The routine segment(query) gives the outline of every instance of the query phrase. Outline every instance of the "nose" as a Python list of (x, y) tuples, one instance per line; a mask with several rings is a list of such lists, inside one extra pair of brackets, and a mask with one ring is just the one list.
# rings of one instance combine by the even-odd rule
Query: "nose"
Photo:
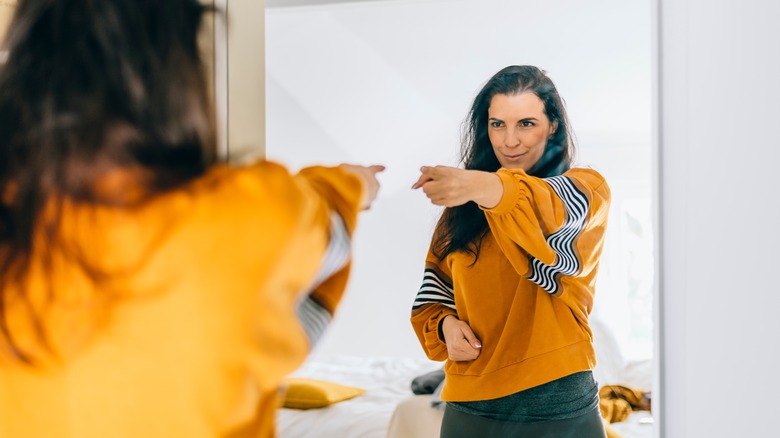
[(506, 129), (504, 135), (504, 143), (507, 148), (515, 148), (519, 146), (521, 142), (520, 141), (520, 136), (511, 129)]

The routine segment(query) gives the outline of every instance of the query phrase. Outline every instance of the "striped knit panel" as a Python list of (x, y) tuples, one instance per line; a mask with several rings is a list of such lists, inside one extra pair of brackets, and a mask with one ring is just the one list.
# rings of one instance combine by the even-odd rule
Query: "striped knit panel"
[(553, 249), (557, 256), (554, 265), (546, 265), (535, 258), (531, 258), (531, 274), (529, 280), (540, 286), (550, 294), (558, 293), (559, 288), (558, 275), (576, 275), (580, 270), (580, 262), (577, 258), (574, 249), (574, 242), (576, 238), (584, 229), (590, 205), (589, 200), (574, 184), (566, 175), (543, 179), (549, 184), (556, 194), (563, 202), (566, 213), (566, 219), (561, 229), (547, 236), (546, 240), (549, 246)]
[(297, 315), (303, 327), (312, 346), (317, 343), (332, 319), (332, 314), (325, 308), (312, 298), (311, 293), (322, 283), (345, 266), (349, 262), (350, 252), (350, 237), (341, 216), (335, 212), (331, 212), (330, 221), (330, 236), (329, 245), (323, 259), (323, 264), (314, 281), (312, 286), (299, 303), (296, 310)]
[(422, 284), (416, 296), (412, 309), (415, 310), (427, 304), (437, 303), (442, 304), (455, 311), (455, 305), (453, 288), (451, 284), (441, 278), (433, 268), (425, 268)]

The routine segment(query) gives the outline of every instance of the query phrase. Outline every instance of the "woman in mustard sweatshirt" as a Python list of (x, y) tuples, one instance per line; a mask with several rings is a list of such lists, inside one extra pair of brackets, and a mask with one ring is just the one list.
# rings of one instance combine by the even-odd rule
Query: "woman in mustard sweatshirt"
[(196, 38), (206, 10), (198, 0), (21, 0), (7, 36), (8, 60), (0, 68), (0, 436), (5, 438), (66, 437), (272, 437), (281, 379), (297, 368), (327, 325), (343, 293), (349, 269), (350, 239), (359, 211), (369, 206), (377, 194), (379, 166), (312, 167), (293, 175), (280, 165), (264, 162), (238, 168), (216, 163), (214, 125)]
[(413, 305), (411, 323), (427, 355), (434, 360), (445, 360), (446, 379), (440, 397), (447, 402), (441, 437), (605, 437), (605, 431), (599, 414), (597, 385), (591, 372), (596, 360), (588, 318), (593, 306), (596, 276), (606, 227), (611, 191), (601, 175), (592, 169), (570, 168), (574, 146), (563, 102), (550, 78), (534, 66), (509, 66), (496, 73), (481, 89), (471, 107), (462, 154), (465, 169), (440, 166), (423, 167), (414, 188), (421, 188), (434, 204), (446, 207), (436, 228), (426, 261), (424, 280)]

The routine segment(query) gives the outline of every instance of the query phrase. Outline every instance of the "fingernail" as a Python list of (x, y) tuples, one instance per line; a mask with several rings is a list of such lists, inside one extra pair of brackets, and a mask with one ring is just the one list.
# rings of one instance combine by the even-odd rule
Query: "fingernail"
[(475, 343), (475, 348), (481, 348), (482, 344), (481, 346), (481, 343)]

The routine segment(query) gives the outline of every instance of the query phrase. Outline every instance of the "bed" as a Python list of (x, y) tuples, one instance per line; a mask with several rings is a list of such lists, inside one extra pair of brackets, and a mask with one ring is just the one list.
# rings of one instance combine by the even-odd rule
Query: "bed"
[[(277, 418), (279, 438), (437, 438), (442, 412), (431, 406), (431, 395), (414, 395), (411, 390), (411, 381), (416, 377), (441, 368), (442, 364), (418, 358), (371, 357), (313, 355), (294, 373), (295, 377), (317, 379), (365, 389), (365, 394), (318, 409), (280, 409)], [(598, 322), (592, 322), (599, 366), (593, 372), (599, 384), (621, 384), (648, 391), (652, 388), (652, 369), (650, 360), (630, 362), (624, 361), (617, 348), (617, 344), (606, 328)], [(653, 436), (652, 418), (649, 411), (635, 411), (625, 421), (611, 424), (611, 428), (623, 438), (649, 438)]]
[(365, 393), (354, 398), (334, 404), (326, 408), (305, 410), (289, 409), (280, 409), (277, 416), (278, 438), (385, 438), (391, 417), (398, 404), (413, 395), (409, 387), (413, 377), (441, 368), (441, 364), (424, 359), (381, 357), (325, 356), (312, 356), (293, 376), (324, 380), (366, 389)]

